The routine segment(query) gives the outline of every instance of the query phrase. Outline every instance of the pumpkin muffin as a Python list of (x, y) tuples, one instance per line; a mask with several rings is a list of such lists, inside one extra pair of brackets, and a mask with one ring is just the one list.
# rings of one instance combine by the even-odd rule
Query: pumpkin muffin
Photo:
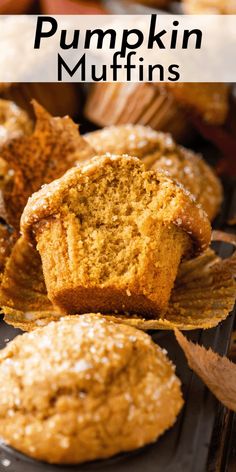
[(190, 14), (236, 14), (236, 4), (235, 0), (183, 0), (184, 12)]
[(50, 300), (64, 312), (70, 314), (102, 311), (106, 313), (117, 310), (119, 312), (142, 313), (148, 316), (154, 316), (162, 310), (166, 308), (182, 257), (205, 250), (209, 244), (211, 232), (209, 221), (203, 209), (197, 206), (191, 194), (165, 176), (154, 171), (146, 171), (144, 165), (137, 159), (132, 157), (107, 155), (94, 158), (87, 166), (71, 169), (61, 178), (46, 186), (30, 198), (22, 216), (21, 227), (23, 234), (27, 237), (35, 238), (42, 260), (44, 276)]
[(220, 125), (224, 123), (226, 119), (228, 111), (228, 102), (229, 88), (228, 84), (214, 83), (139, 83), (100, 83), (92, 86), (90, 90), (85, 108), (85, 114), (88, 119), (99, 126), (119, 125), (128, 123), (135, 124), (139, 124), (152, 127), (153, 129), (170, 132), (177, 141), (185, 142), (190, 140), (192, 136), (193, 128), (190, 117), (200, 117), (205, 123), (210, 124)]
[(172, 426), (183, 404), (179, 381), (175, 374), (173, 366), (162, 349), (152, 342), (151, 338), (140, 330), (106, 320), (102, 316), (90, 314), (77, 317), (66, 317), (57, 322), (52, 322), (43, 328), (39, 328), (32, 333), (19, 336), (9, 343), (0, 355), (0, 436), (10, 446), (34, 458), (52, 463), (77, 463), (102, 458), (106, 458), (123, 451), (129, 451), (154, 441), (168, 428)]
[(139, 125), (122, 125), (109, 127), (89, 133), (84, 137), (95, 150), (97, 154), (103, 154), (107, 152), (114, 154), (127, 154), (131, 156), (137, 157), (142, 160), (148, 170), (166, 171), (170, 177), (178, 180), (187, 190), (191, 192), (206, 212), (212, 221), (218, 212), (222, 201), (223, 193), (221, 184), (215, 173), (201, 157), (201, 156), (176, 144), (170, 135), (155, 131), (150, 128)]

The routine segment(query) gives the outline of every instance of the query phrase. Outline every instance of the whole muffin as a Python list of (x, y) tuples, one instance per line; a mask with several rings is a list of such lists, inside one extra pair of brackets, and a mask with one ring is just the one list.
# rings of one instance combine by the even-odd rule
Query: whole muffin
[(44, 275), (49, 297), (54, 304), (67, 314), (93, 312), (101, 311), (107, 313), (112, 311), (138, 313), (154, 316), (166, 308), (182, 257), (206, 249), (209, 243), (211, 231), (209, 221), (204, 211), (197, 206), (192, 196), (185, 190), (165, 176), (154, 171), (146, 171), (142, 162), (134, 157), (105, 155), (95, 158), (87, 166), (71, 169), (61, 178), (46, 186), (30, 198), (22, 216), (21, 227), (24, 236), (35, 238), (42, 260)]
[(137, 157), (143, 161), (147, 169), (167, 172), (170, 177), (176, 179), (189, 191), (193, 194), (199, 204), (200, 203), (208, 215), (209, 219), (213, 220), (219, 210), (223, 196), (222, 186), (214, 171), (199, 155), (176, 144), (170, 135), (155, 131), (150, 128), (139, 125), (122, 125), (109, 127), (86, 134), (85, 138), (95, 150), (97, 154), (103, 154), (107, 152), (114, 154), (126, 154)]
[(100, 126), (120, 125), (129, 123), (134, 124), (139, 124), (152, 127), (153, 129), (170, 132), (177, 141), (186, 142), (192, 135), (193, 126), (190, 119), (192, 117), (198, 117), (207, 124), (222, 125), (225, 121), (228, 113), (229, 103), (229, 84), (217, 83), (121, 83), (98, 83), (91, 87), (87, 100), (85, 108), (85, 114), (88, 119)]
[(114, 323), (98, 315), (88, 314), (78, 317), (67, 317), (14, 339), (0, 354), (0, 436), (9, 445), (34, 458), (52, 463), (75, 463), (109, 457), (122, 451), (129, 451), (154, 441), (168, 428), (172, 426), (183, 404), (179, 381), (175, 375), (173, 366), (161, 348), (154, 344), (149, 336), (134, 328)]
[(236, 14), (236, 4), (235, 0), (182, 0), (184, 8), (185, 13), (192, 14), (229, 14)]

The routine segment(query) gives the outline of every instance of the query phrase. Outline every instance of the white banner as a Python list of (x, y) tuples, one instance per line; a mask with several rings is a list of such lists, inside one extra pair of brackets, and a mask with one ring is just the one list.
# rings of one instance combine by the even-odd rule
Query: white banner
[(0, 16), (0, 82), (89, 82), (98, 81), (140, 82), (145, 81), (164, 82), (236, 82), (236, 15), (194, 15), (113, 15), (43, 16)]

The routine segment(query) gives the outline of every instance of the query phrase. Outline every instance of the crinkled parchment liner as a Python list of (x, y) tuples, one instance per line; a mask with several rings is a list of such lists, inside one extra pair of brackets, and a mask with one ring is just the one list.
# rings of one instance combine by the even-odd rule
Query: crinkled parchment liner
[[(193, 260), (182, 263), (175, 284), (167, 312), (158, 319), (146, 319), (136, 315), (107, 314), (106, 317), (115, 321), (128, 324), (144, 330), (155, 329), (171, 329), (178, 328), (182, 330), (188, 330), (213, 327), (226, 318), (233, 308), (236, 296), (236, 284), (233, 277), (235, 270), (236, 260), (235, 255), (228, 259), (223, 260), (215, 254), (213, 250), (209, 249), (202, 255)], [(5, 321), (10, 324), (27, 331), (46, 324), (50, 321), (59, 319), (62, 315), (51, 303), (48, 299), (42, 271), (41, 260), (38, 252), (26, 243), (21, 237), (17, 242), (7, 263), (2, 282), (0, 297), (0, 302)]]

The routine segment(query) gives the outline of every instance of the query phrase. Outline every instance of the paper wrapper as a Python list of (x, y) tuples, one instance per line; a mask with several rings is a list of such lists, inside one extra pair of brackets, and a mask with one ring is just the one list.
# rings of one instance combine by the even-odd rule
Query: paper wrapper
[(177, 104), (172, 95), (163, 87), (147, 83), (100, 83), (92, 86), (85, 108), (85, 114), (88, 119), (100, 126), (118, 125), (127, 123), (136, 124), (140, 124), (151, 127), (154, 129), (170, 132), (177, 141), (186, 141), (191, 134), (192, 129), (189, 124), (185, 114)]
[[(231, 259), (222, 261), (212, 250), (207, 250), (204, 254), (193, 260), (185, 262), (181, 265), (172, 294), (168, 311), (157, 319), (145, 319), (133, 314), (133, 316), (116, 314), (106, 315), (106, 317), (115, 321), (128, 324), (144, 330), (155, 329), (171, 329), (178, 328), (184, 330), (190, 330), (200, 328), (210, 328), (217, 325), (228, 316), (234, 305), (236, 294), (236, 285), (232, 273)], [(10, 324), (27, 331), (46, 324), (50, 321), (59, 319), (62, 315), (51, 303), (48, 299), (43, 276), (40, 256), (22, 237), (17, 242), (8, 261), (3, 278), (0, 296), (0, 302), (5, 321)]]

